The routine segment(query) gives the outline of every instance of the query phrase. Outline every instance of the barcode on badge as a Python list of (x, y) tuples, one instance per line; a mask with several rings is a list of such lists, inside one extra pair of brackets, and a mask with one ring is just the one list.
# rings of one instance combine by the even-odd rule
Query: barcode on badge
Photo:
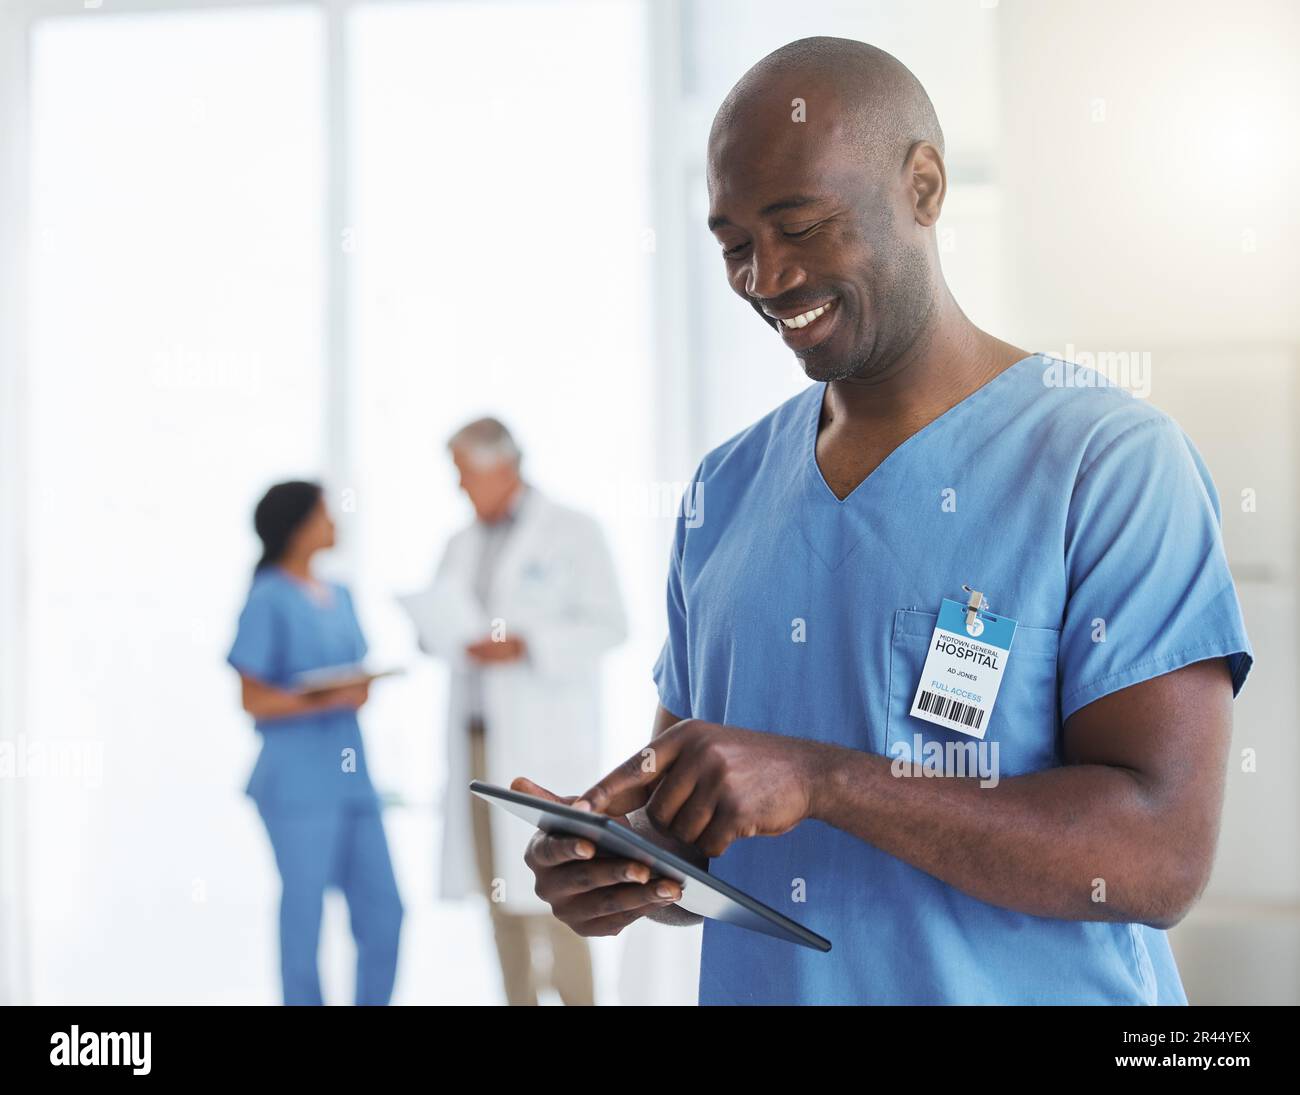
[(954, 698), (946, 697), (923, 689), (916, 705), (921, 711), (976, 729), (980, 729), (985, 711), (981, 708), (963, 703)]

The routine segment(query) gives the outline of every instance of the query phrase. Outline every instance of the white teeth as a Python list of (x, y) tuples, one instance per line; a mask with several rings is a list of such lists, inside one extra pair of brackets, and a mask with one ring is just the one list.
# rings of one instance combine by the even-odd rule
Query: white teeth
[(780, 321), (788, 328), (801, 328), (805, 327), (826, 312), (832, 306), (828, 304), (811, 311)]

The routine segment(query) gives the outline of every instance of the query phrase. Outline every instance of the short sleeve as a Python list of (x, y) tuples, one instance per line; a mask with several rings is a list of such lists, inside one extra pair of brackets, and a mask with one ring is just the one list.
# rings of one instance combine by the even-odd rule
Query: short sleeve
[(653, 671), (661, 705), (668, 711), (683, 719), (693, 717), (690, 691), (687, 634), (687, 614), (684, 596), (682, 570), (687, 525), (686, 510), (677, 515), (673, 547), (669, 562), (667, 586), (667, 612), (668, 634)]
[(274, 682), (279, 678), (279, 653), (276, 640), (279, 608), (267, 585), (254, 585), (239, 618), (236, 636), (227, 658), (228, 663), (241, 673), (261, 681)]
[(1069, 592), (1062, 628), (1059, 663), (1062, 720), (1102, 696), (1206, 659), (1227, 658), (1236, 696), (1254, 660), (1222, 542), (1217, 494), (1200, 455), (1174, 420), (1160, 414), (1126, 426), (1085, 460), (1075, 484), (1067, 527), (1066, 564)]
[(339, 585), (338, 591), (346, 608), (347, 625), (349, 629), (349, 640), (353, 649), (352, 661), (359, 662), (364, 660), (368, 651), (368, 647), (356, 613), (354, 604), (349, 590), (345, 587)]

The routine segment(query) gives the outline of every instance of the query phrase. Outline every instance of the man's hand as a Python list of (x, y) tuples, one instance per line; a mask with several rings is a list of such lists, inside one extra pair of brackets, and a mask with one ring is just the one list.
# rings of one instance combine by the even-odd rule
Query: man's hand
[[(561, 834), (549, 835), (538, 829), (528, 845), (524, 860), (536, 877), (535, 893), (550, 905), (554, 915), (582, 937), (616, 935), (630, 923), (681, 899), (681, 885), (669, 879), (652, 877), (651, 869), (633, 860), (595, 855), (598, 851), (591, 841)], [(512, 781), (511, 789), (572, 806), (575, 796), (561, 797), (521, 776)], [(621, 814), (614, 819), (627, 825)]]
[(580, 796), (575, 805), (585, 801), (596, 812), (624, 815), (642, 806), (654, 827), (712, 857), (720, 856), (738, 838), (783, 835), (811, 815), (813, 792), (826, 751), (819, 743), (688, 719), (678, 722)]
[(466, 648), (466, 653), (471, 660), (480, 663), (506, 663), (518, 660), (526, 655), (526, 646), (522, 638), (516, 637), (508, 637), (499, 641), (488, 637), (469, 644)]

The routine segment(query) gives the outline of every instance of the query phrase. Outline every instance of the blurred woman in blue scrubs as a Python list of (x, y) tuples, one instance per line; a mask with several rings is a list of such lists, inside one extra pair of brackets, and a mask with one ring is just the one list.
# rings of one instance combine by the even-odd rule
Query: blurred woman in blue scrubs
[(313, 578), (312, 558), (334, 544), (334, 527), (318, 484), (296, 481), (274, 485), (255, 507), (254, 526), (264, 547), (227, 661), (240, 673), (243, 708), (251, 714), (264, 743), (247, 788), (266, 825), (282, 881), (280, 940), (284, 1004), (319, 1006), (322, 1002), (317, 956), (324, 890), (333, 884), (345, 894), (357, 949), (356, 1004), (385, 1005), (390, 999), (395, 975), (402, 910), (382, 824), (378, 800), (369, 778), (356, 711), (366, 702), (368, 686), (347, 687), (305, 696), (293, 690), (293, 679), (302, 672), (360, 662), (367, 650), (347, 588)]

